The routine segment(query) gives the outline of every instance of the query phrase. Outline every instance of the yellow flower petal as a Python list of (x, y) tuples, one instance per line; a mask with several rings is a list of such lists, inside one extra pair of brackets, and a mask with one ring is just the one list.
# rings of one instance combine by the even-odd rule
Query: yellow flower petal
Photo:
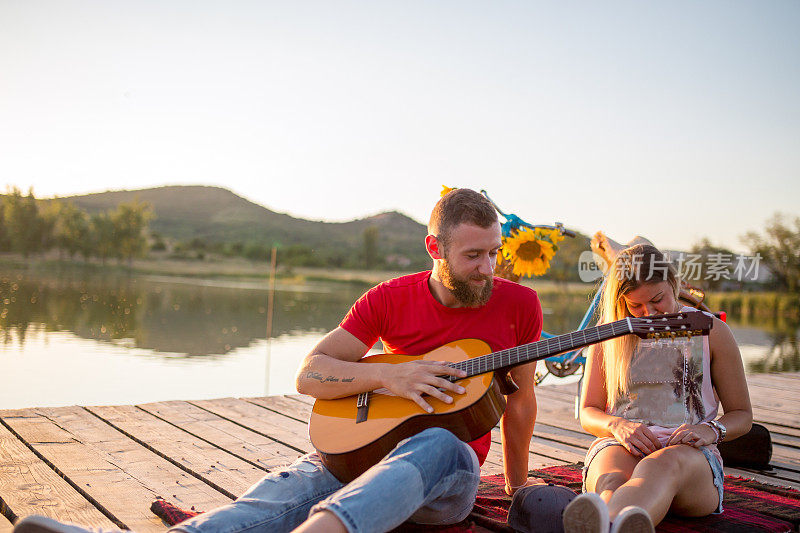
[(503, 240), (502, 254), (506, 259), (512, 262), (514, 274), (529, 277), (543, 275), (549, 268), (549, 261), (555, 255), (556, 247), (545, 239), (543, 234), (539, 234), (539, 230), (534, 231), (527, 228), (523, 228)]

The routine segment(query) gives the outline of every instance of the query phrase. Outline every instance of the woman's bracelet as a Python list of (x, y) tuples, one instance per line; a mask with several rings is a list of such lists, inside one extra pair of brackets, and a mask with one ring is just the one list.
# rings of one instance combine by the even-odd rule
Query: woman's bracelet
[(709, 427), (713, 430), (716, 435), (716, 438), (714, 442), (715, 444), (720, 442), (722, 440), (722, 436), (720, 431), (715, 425), (708, 421), (706, 421), (701, 423), (701, 425), (705, 425)]

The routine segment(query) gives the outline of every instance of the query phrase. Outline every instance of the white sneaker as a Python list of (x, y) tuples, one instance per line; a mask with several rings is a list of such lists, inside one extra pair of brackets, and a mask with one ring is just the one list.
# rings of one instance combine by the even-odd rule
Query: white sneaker
[(563, 526), (565, 533), (608, 533), (610, 520), (607, 505), (598, 494), (589, 492), (581, 494), (572, 500), (565, 508), (563, 514)]
[(47, 517), (36, 515), (30, 515), (17, 522), (12, 533), (90, 533), (94, 532), (101, 533), (105, 530), (90, 529), (81, 527), (76, 525), (63, 523)]
[(642, 508), (635, 506), (627, 506), (617, 515), (611, 527), (611, 533), (654, 533), (654, 527), (651, 519), (648, 513)]

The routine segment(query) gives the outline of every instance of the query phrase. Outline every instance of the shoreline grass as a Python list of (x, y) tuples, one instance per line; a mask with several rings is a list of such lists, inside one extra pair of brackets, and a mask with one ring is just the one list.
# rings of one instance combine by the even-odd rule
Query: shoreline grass
[[(167, 276), (186, 279), (227, 280), (258, 282), (269, 282), (269, 264), (265, 262), (255, 262), (240, 258), (210, 257), (203, 259), (148, 258), (134, 260), (131, 265), (110, 260), (103, 264), (98, 260), (91, 259), (87, 261), (59, 259), (57, 255), (32, 256), (26, 260), (20, 254), (2, 253), (0, 257), (0, 268), (7, 271), (43, 273), (67, 273), (121, 276), (140, 275)], [(373, 285), (392, 278), (407, 274), (412, 271), (386, 270), (335, 269), (315, 267), (291, 267), (278, 265), (276, 278), (283, 282), (301, 282), (306, 281), (363, 284)], [(567, 282), (557, 282), (545, 279), (523, 279), (519, 282), (542, 293), (563, 293), (590, 294), (595, 288), (594, 284)]]

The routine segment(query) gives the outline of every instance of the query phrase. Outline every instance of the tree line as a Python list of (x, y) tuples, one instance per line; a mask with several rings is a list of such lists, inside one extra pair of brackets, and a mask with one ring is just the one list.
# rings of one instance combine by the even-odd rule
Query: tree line
[[(175, 258), (204, 259), (207, 254), (243, 257), (253, 261), (267, 261), (272, 245), (258, 242), (219, 241), (198, 237), (166, 245), (163, 236), (149, 232), (149, 223), (154, 217), (152, 205), (142, 202), (119, 203), (116, 208), (91, 214), (70, 202), (57, 199), (42, 201), (35, 198), (32, 189), (24, 196), (18, 187), (10, 187), (0, 202), (0, 252), (17, 252), (26, 257), (57, 249), (61, 258), (97, 258), (103, 263), (110, 258), (130, 262), (135, 258), (144, 256), (149, 250), (169, 252)], [(283, 266), (305, 266), (329, 268), (369, 268), (422, 269), (430, 267), (426, 254), (406, 258), (405, 263), (396, 262), (382, 249), (379, 228), (370, 225), (363, 232), (360, 241), (350, 246), (311, 246), (297, 242), (279, 248), (278, 261)], [(752, 254), (760, 257), (761, 263), (769, 269), (772, 278), (766, 285), (771, 288), (800, 294), (800, 218), (775, 213), (765, 224), (761, 232), (751, 231), (740, 238)], [(544, 278), (556, 281), (579, 281), (577, 266), (580, 254), (589, 248), (587, 236), (579, 234), (577, 238), (563, 241)], [(730, 258), (736, 255), (732, 251), (713, 245), (707, 238), (692, 246), (690, 253), (700, 256), (702, 267), (697, 284), (703, 288), (713, 290), (737, 288), (733, 283), (708, 275), (709, 258)]]
[[(27, 259), (31, 255), (57, 250), (60, 259), (97, 258), (104, 264), (109, 258), (131, 263), (133, 259), (145, 256), (149, 251), (164, 252), (177, 259), (204, 259), (209, 254), (230, 257), (242, 257), (252, 261), (266, 262), (271, 250), (271, 245), (258, 242), (229, 241), (225, 242), (198, 237), (182, 241), (170, 240), (169, 245), (161, 234), (149, 231), (149, 222), (155, 218), (152, 205), (142, 202), (119, 203), (116, 208), (92, 214), (70, 202), (58, 199), (46, 200), (36, 199), (31, 188), (25, 196), (18, 187), (10, 187), (0, 202), (0, 252), (17, 252)], [(350, 250), (334, 246), (313, 248), (301, 243), (295, 243), (281, 248), (279, 259), (282, 266), (305, 266), (331, 268), (378, 268), (386, 266), (379, 249), (378, 228), (369, 227), (363, 232), (361, 249)]]
[(147, 235), (148, 223), (154, 217), (150, 204), (138, 202), (121, 203), (116, 208), (93, 214), (79, 208), (72, 203), (56, 199), (44, 202), (36, 199), (31, 188), (26, 196), (16, 187), (11, 187), (2, 198), (0, 205), (0, 250), (20, 253), (26, 258), (33, 254), (54, 250), (58, 250), (60, 256), (72, 259), (80, 255), (85, 261), (91, 257), (100, 259), (102, 263), (111, 258), (131, 262), (134, 258), (143, 256), (147, 250)]

